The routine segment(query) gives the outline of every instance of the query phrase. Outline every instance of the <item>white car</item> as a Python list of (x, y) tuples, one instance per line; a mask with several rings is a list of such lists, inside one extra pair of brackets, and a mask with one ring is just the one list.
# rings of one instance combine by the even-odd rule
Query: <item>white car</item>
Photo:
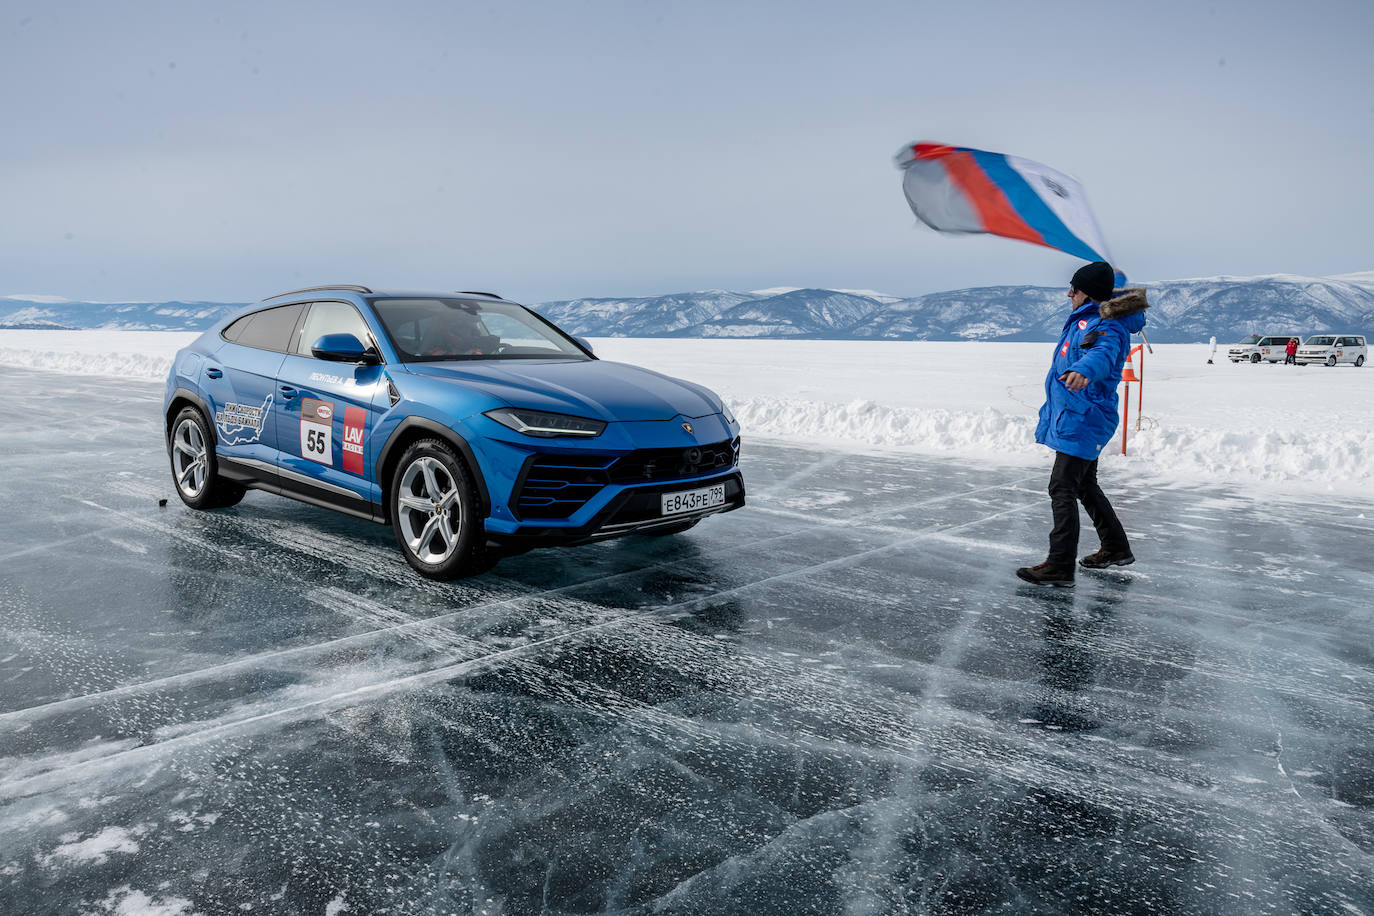
[(1286, 347), (1290, 339), (1300, 339), (1298, 334), (1290, 335), (1273, 335), (1262, 337), (1251, 335), (1229, 349), (1228, 358), (1233, 362), (1247, 361), (1253, 363), (1259, 363), (1262, 359), (1272, 363), (1284, 361), (1286, 354)]
[(1360, 368), (1365, 363), (1367, 356), (1366, 336), (1347, 334), (1338, 335), (1322, 334), (1310, 337), (1299, 348), (1296, 355), (1297, 365), (1319, 363), (1329, 366), (1335, 366), (1339, 363), (1348, 363)]

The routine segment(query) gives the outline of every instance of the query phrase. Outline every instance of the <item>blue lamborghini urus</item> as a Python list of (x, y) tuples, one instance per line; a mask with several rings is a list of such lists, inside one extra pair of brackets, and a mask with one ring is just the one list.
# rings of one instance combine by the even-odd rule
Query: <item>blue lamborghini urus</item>
[(411, 566), (427, 577), (445, 579), (480, 571), (504, 553), (542, 545), (578, 543), (633, 533), (663, 535), (684, 531), (708, 515), (740, 508), (746, 497), (739, 469), (739, 425), (717, 395), (700, 386), (634, 366), (598, 360), (586, 343), (569, 336), (538, 314), (493, 294), (387, 291), (343, 285), (299, 290), (266, 299), (218, 323), (175, 356), (163, 403), (167, 446), (177, 494), (193, 509), (235, 505), (251, 487), (391, 525), (398, 545)]

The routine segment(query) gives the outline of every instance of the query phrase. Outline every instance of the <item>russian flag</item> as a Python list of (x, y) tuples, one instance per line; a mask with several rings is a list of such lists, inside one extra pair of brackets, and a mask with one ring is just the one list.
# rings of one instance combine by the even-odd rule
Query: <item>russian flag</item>
[[(1053, 248), (1090, 261), (1113, 262), (1081, 184), (1076, 179), (1040, 163), (1011, 155), (920, 141), (901, 148), (896, 157), (896, 166), (904, 171), (903, 188), (909, 206), (922, 222), (941, 232), (993, 234)], [(1116, 287), (1125, 286), (1126, 277), (1117, 270)]]

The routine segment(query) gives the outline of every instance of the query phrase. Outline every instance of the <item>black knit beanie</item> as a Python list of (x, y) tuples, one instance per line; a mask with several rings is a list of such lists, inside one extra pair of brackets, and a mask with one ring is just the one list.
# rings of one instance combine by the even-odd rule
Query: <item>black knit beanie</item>
[(1096, 261), (1082, 267), (1073, 275), (1071, 283), (1073, 289), (1083, 292), (1092, 300), (1100, 303), (1111, 299), (1115, 284), (1115, 271), (1106, 261)]

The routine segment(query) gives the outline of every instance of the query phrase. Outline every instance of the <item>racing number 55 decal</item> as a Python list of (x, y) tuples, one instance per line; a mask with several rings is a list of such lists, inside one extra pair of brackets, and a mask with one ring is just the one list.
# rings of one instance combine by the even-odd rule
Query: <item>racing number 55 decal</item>
[(301, 454), (303, 458), (323, 464), (332, 466), (332, 422), (335, 408), (332, 403), (306, 397), (302, 401), (300, 432)]

